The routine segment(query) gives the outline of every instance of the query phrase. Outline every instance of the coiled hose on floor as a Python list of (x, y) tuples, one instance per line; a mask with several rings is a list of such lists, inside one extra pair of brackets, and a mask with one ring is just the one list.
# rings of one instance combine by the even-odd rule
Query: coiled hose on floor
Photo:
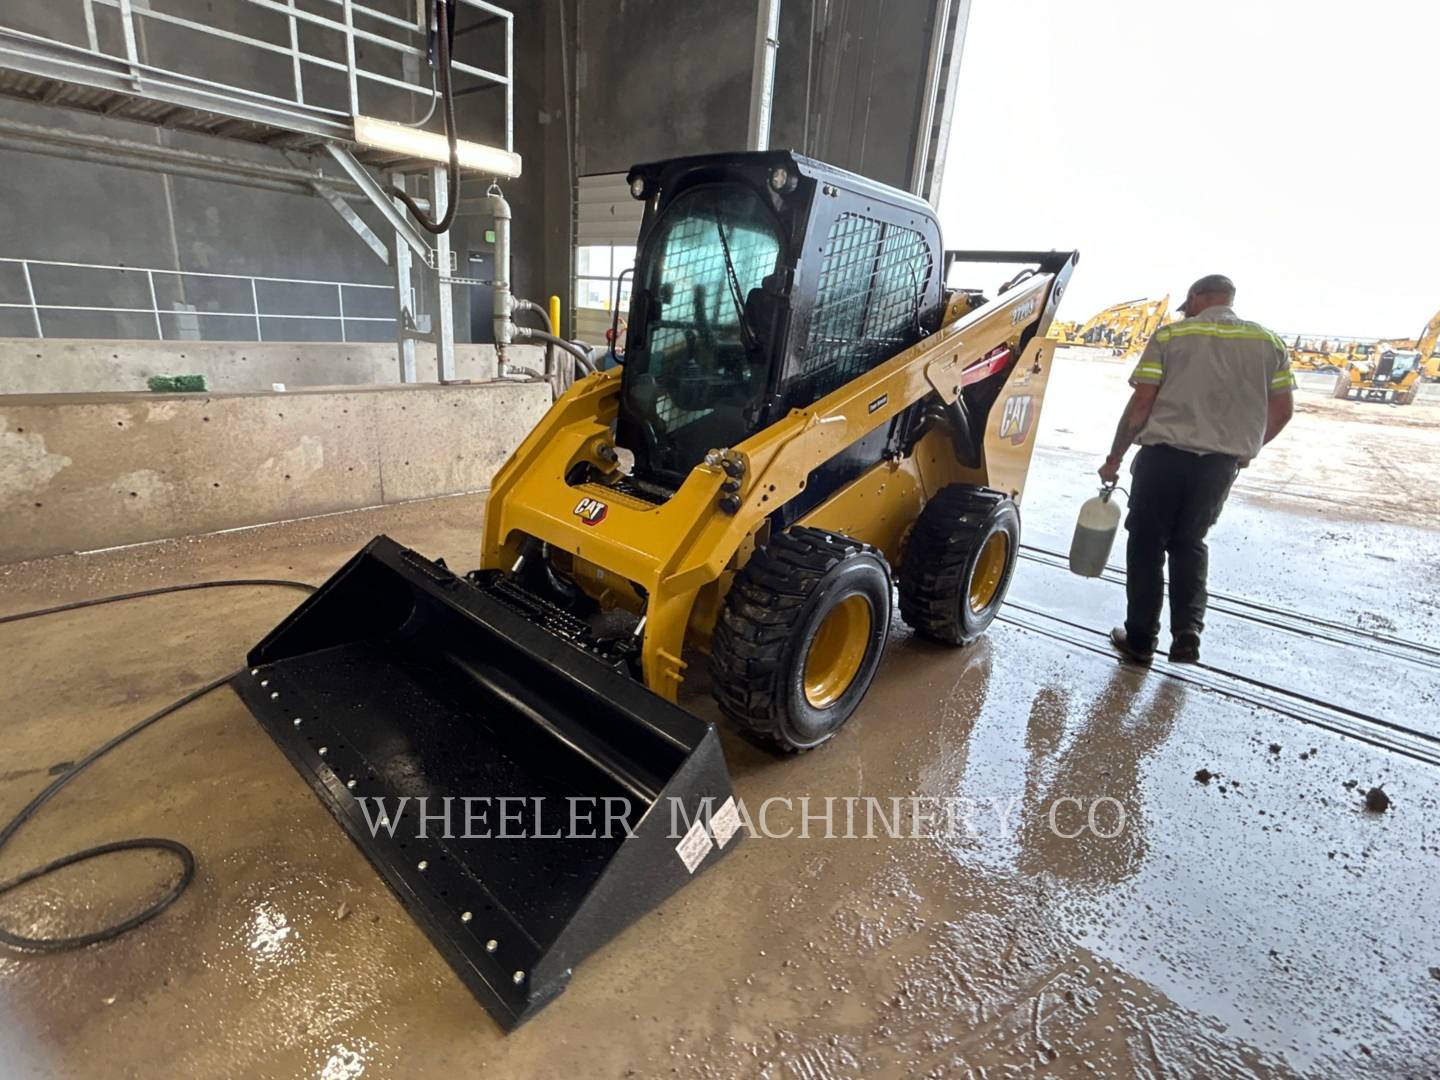
[[(54, 938), (39, 938), (18, 934), (0, 927), (0, 944), (28, 952), (59, 952), (83, 947), (115, 938), (150, 920), (174, 904), (193, 880), (197, 863), (190, 849), (176, 840), (156, 837), (141, 837), (100, 844), (60, 857), (0, 884), (0, 897), (65, 867), (116, 852), (136, 850), (159, 850), (174, 855), (181, 863), (181, 874), (163, 895), (137, 913), (117, 923), (83, 934)], [(43, 805), (99, 759), (154, 724), (227, 683), (237, 672), (231, 672), (199, 687), (133, 725), (76, 761), (44, 788), (0, 829), (0, 852)], [(0, 617), (0, 625), (111, 603), (197, 589), (240, 587), (286, 587), (313, 593), (317, 587), (301, 582), (279, 579), (228, 579), (154, 588), (87, 600)]]

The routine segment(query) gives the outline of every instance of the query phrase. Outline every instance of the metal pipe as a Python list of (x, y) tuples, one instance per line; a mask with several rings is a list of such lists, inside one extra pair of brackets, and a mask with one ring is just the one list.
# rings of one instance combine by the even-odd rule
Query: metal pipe
[(497, 359), (497, 377), (505, 377), (508, 348), (514, 330), (511, 279), (511, 210), (498, 185), (492, 184), (485, 195), (494, 220), (495, 251), (493, 328)]
[(754, 55), (747, 140), (747, 148), (751, 150), (768, 150), (772, 115), (781, 0), (759, 0)]

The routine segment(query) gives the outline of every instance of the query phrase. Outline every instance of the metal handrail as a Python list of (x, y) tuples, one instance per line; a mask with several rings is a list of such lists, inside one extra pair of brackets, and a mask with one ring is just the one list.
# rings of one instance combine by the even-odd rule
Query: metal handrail
[[(0, 302), (0, 309), (30, 310), (38, 339), (45, 337), (42, 311), (99, 312), (117, 314), (150, 314), (154, 320), (157, 340), (167, 340), (162, 317), (198, 316), (254, 319), (256, 341), (265, 342), (262, 319), (275, 319), (339, 321), (341, 342), (348, 342), (347, 323), (377, 322), (392, 323), (394, 316), (364, 316), (345, 313), (344, 291), (348, 288), (393, 291), (394, 285), (332, 280), (248, 275), (49, 260), (0, 257), (0, 264), (19, 265), (27, 296), (25, 303)], [(150, 307), (105, 306), (39, 303), (30, 267), (52, 267), (145, 274), (151, 303)], [(164, 309), (159, 306), (155, 284), (156, 275), (230, 280), (248, 283), (253, 308), (248, 311), (184, 310)], [(261, 310), (257, 285), (263, 283), (334, 287), (338, 311), (318, 314), (298, 314)]]
[[(230, 0), (284, 18), (289, 24), (288, 43), (283, 44), (210, 25), (198, 19), (134, 4), (129, 0), (83, 0), (84, 20), (88, 48), (72, 47), (81, 59), (87, 53), (126, 65), (135, 92), (143, 95), (145, 80), (179, 79), (192, 88), (205, 88), (223, 98), (225, 92), (302, 107), (311, 112), (346, 118), (362, 113), (361, 84), (374, 83), (426, 97), (435, 93), (429, 81), (414, 83), (362, 67), (356, 60), (356, 41), (420, 60), (428, 55), (422, 43), (427, 28), (424, 18), (411, 22), (354, 0), (320, 0), (332, 9), (338, 9), (338, 18), (298, 8), (294, 0)], [(136, 27), (141, 18), (291, 58), (293, 94), (284, 96), (158, 67), (141, 59)], [(458, 0), (459, 5), (504, 21), (504, 73), (452, 59), (452, 70), (505, 88), (505, 149), (514, 150), (513, 110), (514, 98), (513, 61), (514, 13), (484, 0)], [(348, 111), (323, 107), (306, 100), (305, 69), (307, 65), (345, 73), (348, 81)], [(343, 36), (344, 62), (302, 49), (298, 26), (301, 22)], [(102, 50), (95, 15), (97, 7), (117, 12), (123, 41), (123, 53)], [(420, 45), (355, 25), (357, 18), (420, 37)], [(63, 46), (67, 43), (10, 30), (17, 40), (32, 38)]]

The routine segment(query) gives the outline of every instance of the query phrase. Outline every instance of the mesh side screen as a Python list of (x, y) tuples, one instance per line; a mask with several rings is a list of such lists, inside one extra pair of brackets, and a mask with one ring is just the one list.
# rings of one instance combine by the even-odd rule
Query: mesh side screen
[(848, 212), (835, 219), (827, 238), (804, 358), (793, 403), (809, 404), (910, 345), (916, 338), (919, 309), (932, 268), (932, 255), (922, 235), (913, 230), (877, 221)]

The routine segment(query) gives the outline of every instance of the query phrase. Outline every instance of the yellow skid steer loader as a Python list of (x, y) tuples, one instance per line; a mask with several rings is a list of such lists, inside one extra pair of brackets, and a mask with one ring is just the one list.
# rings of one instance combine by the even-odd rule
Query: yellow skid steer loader
[[(1018, 509), (1055, 345), (1044, 336), (1078, 257), (1074, 252), (945, 252), (932, 208), (910, 195), (786, 151), (690, 157), (633, 168), (630, 192), (645, 203), (623, 363), (578, 379), (495, 476), (483, 525), (479, 569), (462, 575), (378, 536), (251, 652), (240, 694), (489, 1010), (510, 1028), (562, 990), (575, 963), (735, 846), (737, 811), (714, 727), (676, 705), (687, 673), (704, 657), (720, 712), (745, 733), (785, 752), (811, 749), (829, 739), (860, 706), (883, 654), (898, 586), (899, 615), (920, 635), (959, 646), (973, 641), (995, 617), (1012, 576), (1021, 535)], [(1023, 266), (990, 297), (946, 284), (958, 263)]]

